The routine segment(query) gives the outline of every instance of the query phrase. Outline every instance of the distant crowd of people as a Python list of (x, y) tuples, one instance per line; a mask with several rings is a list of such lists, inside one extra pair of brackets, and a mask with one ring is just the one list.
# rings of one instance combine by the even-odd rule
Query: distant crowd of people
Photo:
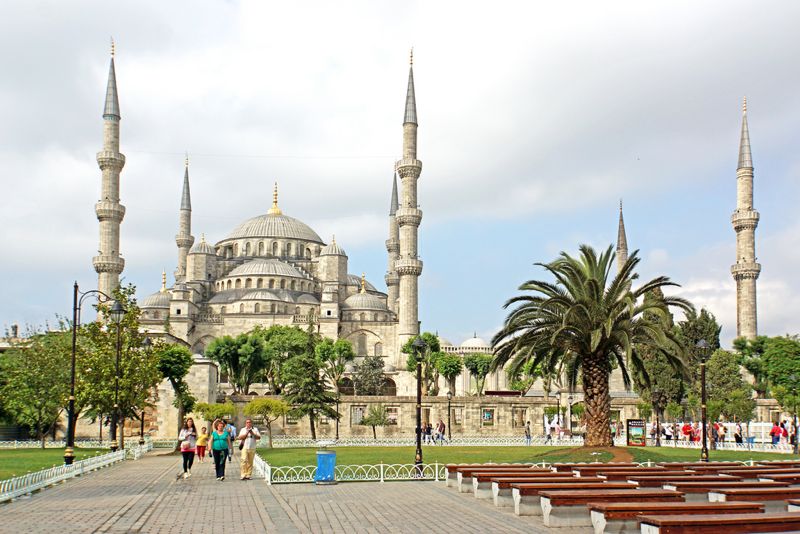
[[(702, 425), (698, 422), (684, 421), (686, 422), (660, 423), (660, 430), (661, 438), (666, 441), (676, 440), (698, 442), (702, 440)], [(718, 421), (708, 424), (707, 431), (707, 438), (710, 442), (723, 444), (732, 437), (733, 441), (738, 444), (744, 443), (745, 437), (742, 423), (726, 423)], [(793, 424), (785, 420), (780, 422), (775, 421), (769, 433), (772, 445), (794, 443), (796, 432)], [(650, 437), (655, 440), (657, 429), (656, 425), (652, 425), (650, 431)]]
[(449, 441), (446, 437), (446, 426), (442, 419), (439, 420), (435, 427), (430, 422), (422, 423), (421, 430), (422, 435), (421, 437), (423, 444), (437, 444), (441, 445), (446, 442), (449, 443)]
[(198, 431), (191, 417), (185, 420), (178, 437), (183, 460), (183, 469), (182, 478), (186, 479), (190, 477), (195, 457), (197, 456), (199, 463), (204, 463), (209, 442), (211, 442), (210, 452), (212, 457), (217, 481), (224, 481), (226, 463), (233, 461), (234, 452), (233, 442), (238, 441), (238, 448), (240, 452), (240, 472), (241, 480), (250, 480), (252, 476), (253, 464), (256, 448), (261, 436), (259, 432), (253, 425), (250, 419), (245, 420), (245, 426), (238, 432), (232, 422), (216, 419), (212, 424), (212, 431), (209, 435), (205, 426)]

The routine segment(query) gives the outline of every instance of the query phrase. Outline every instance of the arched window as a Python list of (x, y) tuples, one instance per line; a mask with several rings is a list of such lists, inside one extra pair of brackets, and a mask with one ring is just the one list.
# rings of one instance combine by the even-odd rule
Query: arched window
[(378, 321), (379, 317), (379, 314), (378, 313), (374, 313), (373, 315), (373, 319), (374, 321)]
[(377, 356), (382, 356), (382, 344), (381, 342), (377, 342), (374, 346), (374, 355)]
[(351, 379), (347, 377), (343, 377), (340, 381), (339, 386), (339, 390), (342, 395), (354, 395), (355, 393), (354, 383)]
[(252, 279), (249, 278), (245, 280), (245, 288), (252, 288)]
[(250, 256), (251, 254), (251, 245), (249, 242), (245, 244), (245, 256)]
[(293, 245), (291, 242), (286, 244), (286, 255), (291, 257), (292, 255), (293, 249)]
[(239, 249), (238, 244), (234, 244), (233, 247), (233, 252), (234, 256), (238, 256), (239, 254)]
[(365, 334), (360, 334), (357, 338), (357, 355), (361, 357), (367, 356), (367, 338)]
[(239, 313), (244, 313), (244, 304), (240, 304), (239, 309)]
[(160, 313), (158, 311), (154, 311), (153, 314), (153, 318), (155, 319), (159, 319), (160, 317)]
[(305, 255), (306, 259), (310, 259), (312, 255), (311, 249), (307, 247), (305, 251)]
[(271, 303), (270, 306), (270, 312), (271, 314), (275, 314), (276, 312), (276, 305), (275, 303)]
[(224, 315), (225, 313), (226, 315), (226, 306), (221, 306), (220, 311), (220, 313)]
[(257, 302), (254, 306), (254, 313), (260, 313), (260, 304), (258, 303)]
[(260, 278), (258, 280), (257, 278), (257, 283), (256, 287), (258, 288), (262, 288), (263, 286), (263, 280), (264, 279)]
[(269, 282), (269, 288), (275, 288), (275, 281), (274, 279), (270, 279)]
[(300, 315), (301, 313), (301, 308), (298, 306), (296, 306), (294, 311), (295, 315)]
[(258, 245), (258, 255), (263, 257), (265, 250), (264, 242), (262, 240)]
[(362, 313), (359, 314), (359, 319), (362, 323), (363, 322), (366, 320), (366, 314), (362, 312)]
[(384, 377), (381, 394), (385, 396), (397, 396), (397, 389), (394, 380), (388, 377)]
[(279, 256), (279, 245), (277, 242), (273, 242), (272, 245), (272, 255), (275, 256)]
[(290, 289), (292, 290), (296, 290), (296, 281), (292, 280), (291, 283)]
[(242, 283), (241, 279), (236, 279), (235, 284), (235, 288), (237, 288), (237, 289), (242, 287)]
[(233, 281), (229, 280), (227, 282), (227, 288), (229, 291), (232, 287), (232, 282)]
[(286, 287), (286, 281), (285, 279), (281, 279), (280, 283), (280, 287), (281, 289), (285, 289)]

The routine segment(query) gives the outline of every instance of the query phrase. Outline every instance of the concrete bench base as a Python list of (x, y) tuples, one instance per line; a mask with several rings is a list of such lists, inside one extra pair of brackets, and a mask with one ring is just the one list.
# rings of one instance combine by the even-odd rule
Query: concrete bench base
[(495, 484), (493, 484), (492, 491), (492, 496), (495, 507), (506, 508), (512, 508), (515, 506), (512, 488), (500, 488)]
[[(777, 500), (763, 500), (753, 501), (763, 504), (765, 508), (765, 513), (781, 513), (787, 511), (787, 504), (785, 499), (781, 499)], [(727, 502), (725, 494), (719, 493), (711, 492), (708, 494), (709, 502)]]
[(624, 520), (615, 520), (607, 521), (604, 514), (600, 512), (592, 510), (590, 519), (593, 526), (595, 534), (623, 534), (632, 533), (639, 534), (640, 530), (639, 526), (638, 519)]
[(542, 513), (544, 525), (548, 527), (565, 527), (592, 526), (592, 521), (591, 516), (588, 512), (586, 505), (564, 506), (552, 507), (549, 497), (540, 497), (540, 506)]
[(542, 516), (542, 511), (540, 503), (540, 497), (537, 495), (521, 495), (518, 490), (513, 489), (512, 496), (514, 511), (517, 516)]

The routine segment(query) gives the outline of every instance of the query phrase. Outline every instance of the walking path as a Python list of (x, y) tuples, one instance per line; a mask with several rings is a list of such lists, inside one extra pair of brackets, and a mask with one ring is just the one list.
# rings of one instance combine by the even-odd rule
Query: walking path
[[(180, 456), (151, 454), (137, 461), (129, 461), (94, 472), (0, 507), (3, 516), (0, 532), (116, 533), (123, 532), (146, 533), (172, 532), (209, 534), (226, 532), (335, 533), (351, 534), (365, 532), (420, 533), (443, 528), (465, 532), (543, 533), (548, 531), (538, 518), (518, 517), (508, 511), (498, 511), (491, 502), (456, 493), (439, 482), (371, 482), (318, 486), (312, 484), (268, 485), (262, 480), (240, 481), (238, 475), (238, 458), (228, 465), (226, 481), (216, 482), (211, 462), (195, 465), (190, 479), (176, 478), (182, 468)], [(582, 529), (571, 529), (570, 534), (577, 534)]]

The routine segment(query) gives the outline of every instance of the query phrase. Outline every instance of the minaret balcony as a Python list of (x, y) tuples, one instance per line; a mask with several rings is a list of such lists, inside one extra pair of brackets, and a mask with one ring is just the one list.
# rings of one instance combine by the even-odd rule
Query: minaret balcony
[(395, 217), (400, 227), (407, 226), (419, 226), (421, 222), (423, 213), (422, 210), (415, 208), (409, 208), (403, 207), (397, 209)]
[(387, 286), (391, 286), (396, 285), (399, 283), (399, 277), (397, 273), (395, 272), (387, 272), (384, 278), (385, 278), (385, 282)]
[(414, 258), (404, 258), (395, 260), (395, 270), (400, 275), (411, 275), (418, 276), (421, 274), (423, 267), (423, 263), (421, 260)]
[(396, 170), (401, 179), (408, 178), (412, 178), (416, 179), (420, 176), (422, 168), (422, 162), (415, 159), (403, 159), (396, 162)]
[(107, 272), (120, 274), (123, 271), (125, 263), (124, 259), (117, 256), (107, 255), (93, 256), (93, 264), (96, 272), (100, 273)]
[(392, 253), (396, 253), (399, 252), (400, 247), (399, 240), (394, 238), (390, 238), (385, 241), (386, 248), (388, 252)]
[(757, 227), (760, 217), (759, 213), (755, 210), (736, 210), (731, 217), (731, 221), (734, 227), (735, 231), (739, 231), (741, 229), (754, 229)]
[(757, 279), (761, 270), (761, 266), (759, 263), (751, 262), (740, 262), (731, 266), (731, 271), (732, 275), (735, 280), (753, 279)]
[(123, 168), (126, 160), (124, 155), (118, 152), (108, 151), (101, 151), (96, 154), (97, 161), (101, 170), (105, 170), (107, 167), (118, 171)]
[(186, 234), (177, 234), (175, 237), (176, 243), (179, 248), (188, 248), (192, 246), (195, 240), (194, 236)]
[(126, 212), (125, 207), (117, 202), (107, 200), (103, 200), (96, 203), (95, 208), (96, 214), (99, 221), (104, 221), (109, 220), (118, 222), (122, 221)]

